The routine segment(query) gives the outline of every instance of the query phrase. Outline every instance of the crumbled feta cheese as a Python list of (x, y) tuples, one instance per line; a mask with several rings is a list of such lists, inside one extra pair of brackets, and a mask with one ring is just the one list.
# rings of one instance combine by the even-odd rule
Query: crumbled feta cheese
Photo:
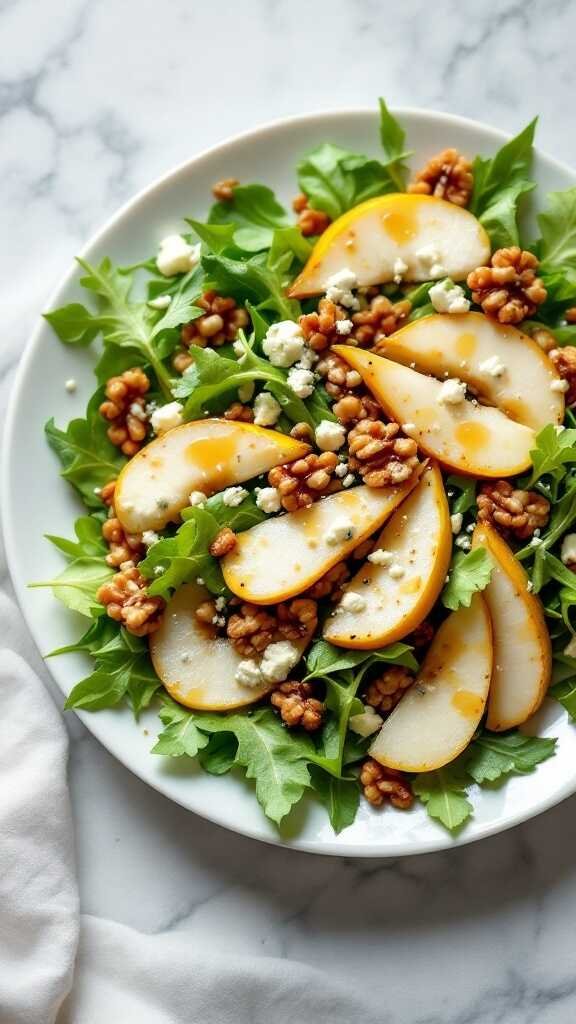
[(479, 368), (480, 372), (485, 373), (490, 376), (496, 378), (501, 376), (506, 372), (506, 367), (497, 355), (494, 355), (480, 363)]
[(466, 384), (457, 378), (450, 378), (442, 383), (437, 399), (438, 403), (448, 405), (459, 405), (465, 400)]
[(160, 243), (156, 264), (159, 271), (164, 277), (171, 277), (181, 273), (187, 273), (199, 262), (201, 247), (200, 243), (193, 245), (188, 244), (182, 236), (176, 234), (165, 237)]
[(456, 538), (455, 545), (457, 547), (464, 551), (469, 551), (471, 547), (471, 540), (469, 536), (464, 533)]
[(244, 686), (251, 687), (259, 687), (263, 682), (263, 677), (259, 666), (254, 659), (247, 659), (241, 661), (238, 665), (235, 675), (235, 681)]
[(400, 284), (404, 275), (408, 269), (408, 265), (399, 257), (395, 259), (393, 266), (393, 279), (396, 284)]
[(256, 488), (256, 506), (266, 513), (275, 513), (281, 510), (281, 501), (278, 489), (274, 487)]
[(159, 535), (155, 531), (151, 530), (145, 530), (142, 535), (142, 540), (145, 546), (149, 547), (153, 545), (159, 541)]
[(358, 299), (352, 294), (352, 289), (358, 287), (358, 283), (356, 275), (353, 271), (348, 268), (344, 268), (331, 276), (327, 281), (326, 296), (330, 301), (356, 311), (359, 307)]
[(289, 641), (279, 641), (268, 645), (264, 652), (260, 667), (261, 674), (266, 682), (280, 682), (285, 681), (291, 671), (300, 659), (301, 653), (298, 647)]
[(74, 393), (77, 389), (77, 383), (75, 379), (71, 378), (65, 381), (65, 390), (69, 393)]
[(302, 330), (298, 323), (289, 320), (285, 320), (271, 325), (268, 330), (262, 344), (262, 348), (272, 365), (279, 367), (286, 368), (291, 366), (303, 357), (306, 345)]
[(446, 279), (432, 286), (429, 291), (429, 298), (435, 310), (439, 313), (458, 314), (467, 312), (470, 308), (470, 301), (466, 298), (464, 290), (459, 286), (454, 284), (450, 278)]
[(535, 547), (539, 546), (542, 542), (542, 538), (538, 536), (534, 535), (531, 540), (530, 542), (530, 546)]
[(371, 705), (364, 705), (364, 712), (350, 716), (349, 721), (349, 726), (352, 731), (358, 735), (364, 738), (368, 737), (378, 730), (383, 723), (383, 719), (375, 710)]
[(299, 361), (294, 365), (299, 369), (306, 369), (310, 370), (319, 360), (319, 356), (309, 347), (307, 345)]
[(132, 416), (142, 422), (147, 422), (148, 416), (146, 409), (136, 402), (134, 402), (129, 406), (129, 411)]
[(462, 513), (456, 513), (452, 515), (451, 514), (450, 518), (452, 533), (455, 535), (459, 534), (462, 528), (463, 518)]
[(404, 434), (411, 437), (411, 434), (416, 432), (417, 429), (415, 424), (411, 422), (401, 424), (401, 428)]
[(170, 295), (165, 294), (161, 294), (155, 298), (148, 301), (148, 306), (154, 309), (159, 310), (164, 310), (168, 308), (171, 303), (172, 299)]
[(348, 488), (352, 486), (356, 481), (355, 475), (349, 472), (344, 478), (342, 482), (344, 488)]
[(154, 431), (157, 435), (161, 435), (174, 428), (182, 424), (183, 420), (182, 412), (183, 408), (181, 403), (174, 401), (158, 408), (153, 411), (151, 418), (151, 424)]
[(317, 444), (321, 451), (336, 451), (343, 446), (346, 438), (346, 429), (342, 424), (323, 419), (316, 428), (315, 433), (315, 439)]
[(354, 614), (359, 613), (365, 610), (367, 603), (364, 597), (358, 593), (353, 591), (348, 591), (343, 596), (339, 606), (340, 610), (349, 612)]
[(200, 586), (204, 586), (205, 584), (205, 580), (201, 577), (197, 577), (196, 579), (196, 583)]
[(398, 563), (393, 563), (389, 569), (389, 574), (392, 579), (398, 580), (402, 578), (405, 574), (405, 568)]
[(569, 657), (576, 658), (576, 636), (572, 636), (571, 640), (569, 642), (563, 651), (564, 655)]
[(563, 539), (561, 549), (561, 560), (564, 565), (576, 564), (576, 533), (568, 533)]
[(225, 506), (232, 507), (236, 507), (240, 505), (248, 495), (249, 492), (241, 486), (232, 486), (225, 489), (222, 493), (222, 499)]
[(197, 490), (191, 492), (188, 499), (190, 506), (195, 507), (201, 507), (207, 502), (207, 497), (205, 493)]
[(94, 487), (96, 488), (93, 488), (93, 493), (96, 495), (101, 495), (102, 488), (98, 487)]
[(391, 552), (383, 549), (377, 549), (368, 555), (368, 561), (373, 564), (381, 566), (390, 566), (393, 560), (393, 556)]
[(225, 597), (220, 596), (215, 599), (215, 607), (218, 612), (222, 612), (225, 608), (227, 603)]
[(281, 406), (269, 392), (262, 392), (255, 399), (253, 408), (254, 412), (254, 424), (260, 426), (271, 426), (275, 425), (281, 413)]
[(336, 477), (342, 479), (348, 474), (349, 470), (349, 466), (347, 462), (340, 462), (335, 468), (334, 473)]
[(349, 517), (339, 516), (325, 534), (326, 543), (330, 546), (335, 546), (343, 541), (352, 539), (356, 532), (356, 526)]
[(436, 278), (444, 276), (446, 271), (441, 262), (441, 258), (439, 253), (434, 246), (428, 245), (420, 248), (416, 253), (416, 257), (423, 266), (424, 270), (432, 278)]
[(232, 347), (235, 355), (239, 358), (243, 357), (246, 353), (244, 344), (240, 340), (236, 339), (233, 343)]
[(352, 320), (348, 319), (344, 319), (340, 320), (337, 320), (335, 325), (336, 329), (336, 333), (341, 336), (346, 336), (350, 334), (353, 329), (354, 324)]
[(249, 381), (241, 385), (238, 389), (238, 398), (240, 402), (246, 403), (250, 402), (254, 394), (255, 389), (255, 385), (253, 381)]
[(531, 580), (527, 580), (526, 585), (526, 589), (530, 594), (533, 590), (533, 586), (534, 587), (533, 583)]
[(309, 397), (313, 394), (315, 385), (315, 376), (311, 370), (302, 368), (292, 367), (288, 374), (287, 381), (288, 385), (291, 389), (299, 398), (304, 399)]
[(562, 379), (554, 379), (550, 384), (550, 390), (554, 392), (564, 393), (568, 391), (570, 386), (569, 381)]

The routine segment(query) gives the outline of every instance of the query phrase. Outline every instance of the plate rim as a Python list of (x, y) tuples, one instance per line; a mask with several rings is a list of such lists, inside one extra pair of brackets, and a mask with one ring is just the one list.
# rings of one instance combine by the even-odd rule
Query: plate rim
[[(89, 712), (74, 711), (93, 737), (124, 767), (143, 783), (178, 805), (219, 827), (274, 847), (324, 856), (388, 859), (454, 850), (507, 831), (546, 812), (576, 792), (576, 776), (557, 791), (541, 799), (529, 810), (511, 813), (505, 823), (495, 821), (482, 823), (475, 834), (467, 837), (465, 832), (456, 837), (440, 831), (438, 840), (418, 841), (417, 849), (407, 841), (388, 851), (371, 842), (359, 849), (356, 843), (339, 843), (334, 840), (309, 841), (296, 838), (286, 840), (280, 835), (262, 835), (254, 828), (224, 821), (215, 814), (192, 808), (158, 782), (141, 776), (136, 768), (101, 732)], [(78, 256), (85, 257), (139, 204), (200, 165), (238, 143), (255, 140), (288, 126), (310, 126), (316, 122), (336, 121), (344, 116), (377, 118), (377, 107), (353, 106), (312, 111), (269, 120), (237, 133), (177, 164), (140, 189), (110, 215), (80, 248)], [(41, 313), (28, 337), (17, 368), (6, 411), (2, 447), (2, 470), (0, 478), (0, 517), (9, 575), (23, 619), (51, 679), (60, 693), (64, 692), (43, 656), (40, 636), (27, 612), (26, 602), (27, 588), (21, 585), (17, 568), (15, 520), (12, 515), (9, 497), (14, 435), (20, 398), (37, 343), (45, 325)], [(511, 138), (510, 134), (485, 122), (459, 115), (416, 106), (392, 105), (389, 109), (396, 117), (417, 117), (444, 127), (450, 124), (482, 132), (505, 143)], [(42, 304), (42, 308), (52, 308), (60, 295), (74, 280), (78, 270), (74, 260), (60, 276)], [(576, 169), (535, 146), (534, 153), (554, 169), (576, 180)]]

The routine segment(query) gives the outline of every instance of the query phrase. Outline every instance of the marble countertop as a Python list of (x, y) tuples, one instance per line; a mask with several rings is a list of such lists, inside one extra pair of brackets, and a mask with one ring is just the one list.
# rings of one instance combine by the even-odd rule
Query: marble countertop
[[(3, 327), (0, 354), (0, 409), (5, 405), (21, 349), (51, 287), (85, 239), (126, 198), (168, 168), (229, 135), (272, 118), (315, 109), (372, 104), (380, 92), (391, 105), (418, 105), (465, 114), (513, 131), (539, 111), (541, 147), (576, 165), (572, 111), (576, 78), (572, 41), (576, 32), (576, 7), (567, 0), (487, 0), (480, 5), (450, 0), (388, 0), (246, 0), (241, 4), (216, 5), (199, 0), (0, 0), (2, 150), (0, 192), (3, 245), (0, 256)], [(67, 719), (72, 738), (71, 779), (83, 910), (152, 931), (183, 930), (204, 949), (291, 957), (348, 977), (362, 993), (380, 999), (385, 1024), (563, 1024), (576, 1018), (576, 969), (572, 931), (576, 905), (576, 798), (512, 832), (454, 852), (389, 862), (325, 859), (257, 845), (192, 816), (155, 793), (117, 764), (73, 717)], [(2, 561), (1, 585), (10, 588)]]

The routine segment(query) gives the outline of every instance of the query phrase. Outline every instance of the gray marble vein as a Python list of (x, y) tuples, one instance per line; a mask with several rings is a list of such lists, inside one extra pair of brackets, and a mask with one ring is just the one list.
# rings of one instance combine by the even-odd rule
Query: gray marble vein
[[(481, 5), (462, 0), (315, 0), (244, 0), (243, 4), (220, 5), (195, 0), (0, 0), (0, 217), (4, 244), (0, 249), (0, 289), (4, 321), (0, 349), (0, 408), (5, 408), (22, 345), (55, 281), (81, 243), (130, 194), (181, 160), (235, 132), (271, 118), (312, 109), (372, 104), (378, 92), (395, 104), (428, 106), (473, 116), (512, 131), (540, 111), (540, 145), (562, 159), (576, 164), (574, 128), (576, 7), (568, 0), (487, 0)], [(260, 846), (192, 816), (152, 791), (116, 763), (74, 719), (68, 719), (72, 743), (70, 776), (74, 803), (83, 908), (153, 932), (182, 930), (204, 949), (292, 957), (349, 978), (360, 993), (380, 1001), (383, 1024), (563, 1024), (576, 1020), (576, 962), (573, 921), (576, 914), (576, 798), (510, 833), (452, 852), (396, 861), (325, 859)], [(0, 559), (0, 608), (3, 618), (15, 615), (3, 555)]]

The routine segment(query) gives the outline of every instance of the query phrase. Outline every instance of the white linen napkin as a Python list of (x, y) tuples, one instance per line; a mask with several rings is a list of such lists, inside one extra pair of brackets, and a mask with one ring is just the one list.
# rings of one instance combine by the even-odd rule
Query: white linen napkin
[[(383, 1018), (337, 980), (303, 964), (274, 958), (202, 955), (184, 934), (146, 935), (112, 921), (79, 914), (69, 797), (66, 779), (67, 735), (51, 696), (31, 667), (15, 650), (0, 650), (0, 1024), (201, 1024), (375, 1024)], [(31, 650), (19, 613), (6, 595), (0, 594), (0, 629), (15, 648)]]

